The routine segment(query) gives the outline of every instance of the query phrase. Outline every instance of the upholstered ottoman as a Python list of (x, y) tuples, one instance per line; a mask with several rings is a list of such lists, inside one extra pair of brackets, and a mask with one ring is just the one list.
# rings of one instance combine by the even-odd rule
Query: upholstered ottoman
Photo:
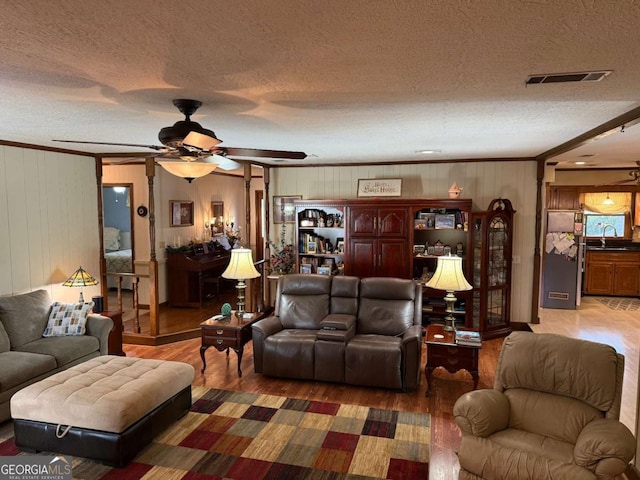
[(15, 442), (19, 449), (31, 452), (44, 451), (84, 457), (100, 461), (108, 465), (120, 467), (125, 465), (161, 431), (187, 412), (191, 406), (191, 384), (194, 377), (194, 369), (191, 365), (179, 362), (112, 356), (100, 356), (49, 377), (18, 392), (11, 398), (11, 414), (14, 420)]

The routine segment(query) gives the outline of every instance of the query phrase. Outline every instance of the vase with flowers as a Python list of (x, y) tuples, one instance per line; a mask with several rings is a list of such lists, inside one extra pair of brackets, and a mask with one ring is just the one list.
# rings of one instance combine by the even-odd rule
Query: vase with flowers
[(279, 246), (270, 240), (269, 243), (272, 249), (272, 253), (270, 257), (271, 267), (272, 272), (279, 274), (288, 274), (294, 272), (295, 258), (295, 253), (293, 245), (290, 243), (286, 243), (286, 225), (282, 223)]

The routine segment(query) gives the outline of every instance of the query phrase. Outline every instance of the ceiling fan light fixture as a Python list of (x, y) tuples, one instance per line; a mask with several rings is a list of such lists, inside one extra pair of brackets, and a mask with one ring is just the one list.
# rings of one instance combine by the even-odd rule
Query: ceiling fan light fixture
[(168, 172), (178, 177), (185, 178), (190, 184), (195, 179), (212, 173), (219, 165), (215, 163), (205, 163), (189, 161), (159, 161), (158, 163)]

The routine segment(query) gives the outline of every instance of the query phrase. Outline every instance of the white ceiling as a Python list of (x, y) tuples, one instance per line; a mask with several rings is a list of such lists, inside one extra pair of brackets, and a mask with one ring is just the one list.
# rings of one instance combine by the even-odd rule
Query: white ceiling
[[(54, 143), (52, 138), (158, 145), (157, 131), (183, 118), (170, 101), (176, 98), (194, 98), (205, 103), (193, 118), (221, 138), (226, 146), (305, 151), (307, 164), (534, 157), (640, 106), (640, 0), (492, 0), (478, 1), (458, 0), (305, 0), (183, 0), (176, 2), (145, 0), (2, 0), (0, 7), (0, 140), (74, 149), (93, 153), (146, 151), (141, 149)], [(635, 126), (554, 158), (563, 165), (585, 154), (593, 167), (633, 166), (640, 157), (640, 126)], [(604, 69), (614, 71), (601, 82), (524, 86), (527, 75)], [(430, 155), (415, 153), (424, 149), (438, 150)]]

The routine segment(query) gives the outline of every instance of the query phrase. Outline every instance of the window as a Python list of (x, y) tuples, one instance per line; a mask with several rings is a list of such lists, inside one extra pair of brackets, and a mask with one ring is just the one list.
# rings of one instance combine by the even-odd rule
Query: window
[(631, 239), (632, 233), (632, 225), (631, 212), (633, 211), (632, 196), (631, 192), (603, 192), (586, 192), (581, 195), (581, 201), (584, 206), (585, 237), (598, 238), (604, 237), (608, 238)]
[(603, 235), (608, 238), (613, 238), (617, 237), (621, 238), (625, 236), (626, 214), (601, 214), (585, 211), (585, 235), (588, 237), (602, 237)]

